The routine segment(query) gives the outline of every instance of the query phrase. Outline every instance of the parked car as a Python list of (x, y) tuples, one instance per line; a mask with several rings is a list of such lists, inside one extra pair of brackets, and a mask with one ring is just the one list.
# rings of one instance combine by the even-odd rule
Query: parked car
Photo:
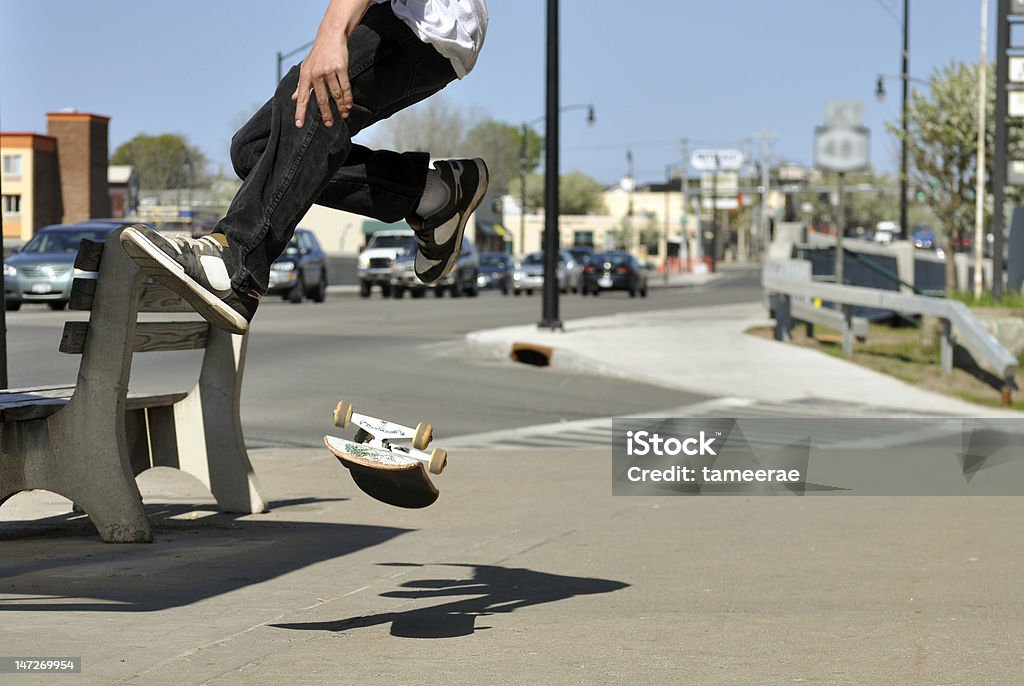
[(384, 297), (390, 297), (394, 263), (400, 256), (415, 255), (416, 245), (413, 231), (410, 229), (380, 230), (371, 236), (365, 248), (358, 257), (357, 270), (360, 286), (360, 296), (364, 298), (369, 297), (374, 286), (379, 286)]
[(77, 224), (47, 226), (39, 230), (34, 237), (14, 254), (4, 261), (4, 285), (7, 310), (16, 311), (25, 303), (44, 303), (54, 310), (63, 310), (69, 301), (72, 282), (75, 277), (88, 278), (96, 275), (74, 270), (74, 263), (81, 240), (86, 239), (101, 242), (105, 241), (110, 233), (122, 225), (109, 222), (81, 222)]
[[(544, 274), (545, 268), (543, 252), (535, 252), (527, 255), (516, 265), (513, 274), (513, 286), (515, 295), (520, 295), (524, 292), (528, 295), (532, 295), (533, 291), (542, 289), (544, 284)], [(568, 288), (568, 276), (565, 264), (564, 257), (560, 254), (557, 269), (557, 278), (560, 292), (565, 293)]]
[(589, 292), (596, 296), (605, 290), (627, 290), (632, 298), (638, 295), (647, 297), (647, 271), (642, 263), (630, 254), (625, 252), (607, 252), (595, 254), (583, 269), (582, 293), (586, 296)]
[(478, 279), (478, 284), (481, 289), (493, 289), (500, 290), (503, 295), (508, 295), (512, 288), (512, 281), (513, 263), (511, 257), (504, 253), (479, 253), (480, 268)]
[(589, 256), (582, 261), (578, 260), (573, 252), (567, 248), (560, 251), (560, 263), (564, 265), (564, 269), (566, 274), (566, 284), (564, 292), (569, 291), (573, 293), (579, 292), (582, 279), (582, 270)]
[(293, 303), (299, 303), (307, 297), (319, 303), (326, 299), (328, 280), (327, 257), (312, 231), (298, 227), (282, 255), (271, 266), (268, 294), (277, 294)]
[(436, 296), (441, 298), (446, 290), (454, 297), (459, 297), (464, 294), (476, 297), (479, 293), (480, 258), (470, 238), (464, 238), (456, 264), (451, 272), (434, 284), (429, 285), (423, 284), (415, 274), (415, 248), (412, 253), (399, 256), (394, 262), (390, 284), (391, 295), (397, 298), (402, 298), (407, 289), (413, 297), (421, 297), (429, 290), (433, 290)]

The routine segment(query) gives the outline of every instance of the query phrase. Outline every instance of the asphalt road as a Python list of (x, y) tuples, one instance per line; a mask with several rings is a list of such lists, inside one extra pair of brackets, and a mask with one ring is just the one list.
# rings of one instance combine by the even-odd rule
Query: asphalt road
[[(250, 337), (242, 400), (243, 429), (250, 446), (320, 446), (322, 434), (332, 431), (330, 413), (338, 399), (351, 400), (357, 410), (414, 425), (419, 421), (431, 421), (439, 438), (569, 420), (613, 416), (678, 407), (702, 400), (701, 396), (640, 384), (576, 375), (514, 364), (486, 364), (464, 358), (462, 339), (471, 330), (537, 322), (541, 317), (541, 297), (510, 297), (487, 291), (478, 298), (395, 300), (330, 297), (325, 303), (292, 305), (275, 299), (265, 302), (255, 320)], [(10, 387), (74, 382), (79, 359), (56, 352), (62, 324), (67, 319), (84, 319), (85, 313), (53, 312), (41, 306), (28, 306), (7, 315)], [(560, 300), (562, 320), (632, 311), (667, 309), (751, 301), (760, 297), (756, 270), (743, 270), (707, 286), (654, 290), (647, 299), (630, 299), (626, 293), (607, 293), (598, 298), (567, 295)], [(187, 390), (196, 380), (201, 352), (137, 354), (132, 373), (132, 390)], [(644, 340), (637, 338), (637, 354), (642, 354)]]

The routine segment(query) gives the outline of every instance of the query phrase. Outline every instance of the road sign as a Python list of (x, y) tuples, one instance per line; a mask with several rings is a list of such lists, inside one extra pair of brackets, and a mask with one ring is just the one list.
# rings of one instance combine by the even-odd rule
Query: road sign
[(1010, 83), (1024, 83), (1024, 56), (1009, 56), (1009, 62), (1008, 79)]
[(730, 170), (737, 170), (743, 165), (744, 157), (742, 151), (731, 149), (698, 149), (692, 153), (690, 162), (692, 167), (699, 171)]
[(863, 102), (853, 100), (827, 100), (825, 110), (825, 127), (837, 129), (855, 129), (863, 126)]
[(1024, 117), (1024, 91), (1008, 91), (1008, 115), (1011, 117)]
[(818, 127), (815, 131), (814, 158), (816, 167), (825, 171), (842, 172), (849, 172), (863, 170), (869, 166), (869, 130), (864, 127), (853, 129), (836, 129), (825, 127)]
[(709, 195), (717, 191), (718, 196), (728, 196), (735, 197), (739, 191), (739, 174), (736, 172), (726, 172), (710, 173), (701, 173), (700, 185), (702, 194)]

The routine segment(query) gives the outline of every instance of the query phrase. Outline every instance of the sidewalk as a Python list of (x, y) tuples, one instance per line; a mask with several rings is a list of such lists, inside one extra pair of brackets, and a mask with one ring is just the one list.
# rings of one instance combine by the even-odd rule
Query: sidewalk
[(891, 377), (815, 351), (746, 335), (744, 331), (753, 326), (772, 324), (763, 307), (757, 303), (626, 314), (566, 322), (564, 332), (543, 331), (532, 325), (473, 332), (465, 340), (468, 352), (478, 359), (494, 361), (509, 360), (514, 344), (527, 344), (549, 349), (551, 367), (634, 380), (715, 396), (724, 396), (768, 402), (816, 399), (884, 408), (897, 408), (904, 413), (935, 413), (953, 416), (1024, 417), (1023, 413), (981, 406), (917, 388)]
[(268, 448), (250, 452), (272, 511), (250, 516), (219, 514), (199, 484), (171, 470), (152, 470), (139, 480), (157, 539), (150, 545), (103, 545), (82, 516), (69, 515), (69, 503), (42, 491), (19, 495), (3, 513), (48, 521), (0, 524), (0, 653), (7, 656), (82, 657), (82, 674), (69, 676), (0, 675), (0, 682), (15, 684), (253, 685), (542, 684), (739, 684), (1020, 683), (1021, 657), (1018, 644), (1024, 548), (1008, 543), (1006, 524), (1024, 516), (1021, 498), (613, 497), (608, 451), (550, 450), (476, 453), (452, 451), (447, 471), (436, 480), (442, 497), (425, 511), (392, 508), (365, 497), (325, 449)]

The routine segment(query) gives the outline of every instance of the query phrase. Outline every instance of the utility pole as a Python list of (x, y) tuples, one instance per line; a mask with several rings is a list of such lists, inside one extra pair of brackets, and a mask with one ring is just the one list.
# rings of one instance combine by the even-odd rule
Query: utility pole
[[(687, 262), (691, 270), (694, 260), (699, 258), (700, 254), (699, 247), (699, 235), (697, 240), (691, 241), (689, 237), (689, 213), (690, 209), (689, 200), (689, 138), (683, 138), (681, 142), (683, 160), (681, 170), (682, 209), (680, 235), (679, 259), (682, 266), (682, 250), (685, 242), (687, 249)], [(700, 218), (698, 214), (698, 235), (700, 230)]]
[(835, 283), (838, 285), (844, 285), (844, 279), (843, 269), (844, 263), (844, 253), (843, 242), (846, 224), (845, 217), (845, 172), (838, 172), (838, 204), (837, 213), (838, 217), (836, 231), (835, 264), (834, 268), (835, 274)]
[(563, 330), (563, 325), (559, 316), (559, 295), (558, 266), (560, 242), (559, 229), (559, 135), (560, 131), (559, 110), (559, 13), (558, 0), (547, 0), (546, 55), (546, 108), (545, 173), (544, 281), (542, 319), (537, 326), (554, 330)]
[(900, 240), (906, 240), (908, 236), (908, 146), (907, 142), (908, 134), (908, 123), (909, 73), (909, 0), (904, 0), (903, 7), (903, 37), (901, 74), (902, 86), (902, 97), (901, 128), (903, 136), (901, 146), (900, 197)]
[(983, 287), (983, 250), (984, 236), (983, 215), (984, 217), (986, 164), (985, 147), (986, 122), (987, 50), (988, 0), (982, 0), (981, 33), (981, 58), (979, 63), (978, 104), (978, 117), (979, 123), (977, 141), (976, 190), (974, 253), (974, 267), (973, 292), (976, 299), (981, 298)]
[(769, 225), (767, 204), (770, 188), (770, 170), (772, 141), (779, 134), (765, 130), (761, 130), (760, 135), (761, 175), (761, 201), (760, 218), (758, 230), (758, 245), (762, 251), (768, 242), (768, 231)]

